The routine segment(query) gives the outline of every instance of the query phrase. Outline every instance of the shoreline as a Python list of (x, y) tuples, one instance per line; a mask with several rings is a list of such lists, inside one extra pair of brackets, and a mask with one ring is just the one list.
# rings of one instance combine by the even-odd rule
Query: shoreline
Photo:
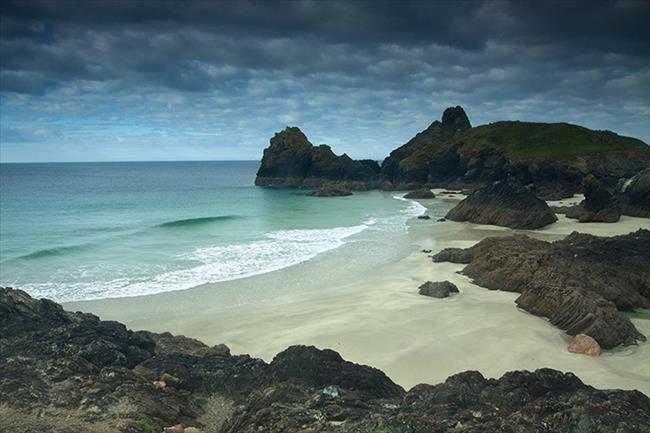
[[(457, 273), (464, 265), (448, 263), (433, 263), (420, 249), (432, 249), (434, 253), (446, 247), (468, 247), (487, 236), (523, 233), (545, 240), (560, 239), (574, 230), (603, 236), (622, 234), (647, 226), (647, 219), (624, 217), (615, 224), (581, 223), (558, 214), (559, 221), (541, 230), (527, 231), (463, 223), (423, 221), (414, 218), (409, 221), (409, 232), (400, 238), (405, 250), (379, 269), (372, 269), (348, 282), (340, 281), (332, 285), (318, 281), (319, 264), (337, 250), (282, 270), (228, 282), (203, 285), (190, 289), (147, 296), (66, 303), (64, 308), (97, 314), (104, 320), (119, 320), (131, 328), (186, 335), (210, 344), (226, 343), (234, 353), (245, 353), (269, 361), (279, 352), (292, 344), (303, 344), (336, 350), (346, 359), (378, 368), (407, 389), (418, 383), (437, 383), (456, 373), (467, 370), (478, 370), (487, 377), (500, 377), (505, 371), (546, 367), (573, 372), (586, 383), (601, 388), (637, 389), (650, 396), (650, 366), (644, 361), (650, 358), (650, 343), (605, 351), (598, 359), (566, 352), (570, 337), (541, 318), (517, 309), (514, 300), (519, 294), (484, 289), (471, 283), (468, 278)], [(237, 297), (237, 287), (248, 286), (260, 287), (276, 284), (295, 275), (302, 275), (302, 283), (313, 286), (265, 299), (247, 299), (224, 308), (219, 301), (227, 290)], [(445, 299), (432, 299), (420, 296), (416, 288), (426, 280), (449, 280), (459, 287), (461, 293)], [(632, 318), (634, 324), (646, 337), (650, 337), (650, 312), (640, 312)], [(460, 197), (441, 199), (452, 202)]]

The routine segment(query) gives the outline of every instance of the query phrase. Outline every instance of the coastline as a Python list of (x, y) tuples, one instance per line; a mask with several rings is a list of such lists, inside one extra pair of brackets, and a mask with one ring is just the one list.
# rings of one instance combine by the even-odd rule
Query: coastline
[[(347, 359), (379, 368), (407, 389), (418, 383), (436, 383), (455, 373), (466, 370), (477, 370), (489, 377), (497, 377), (510, 370), (547, 367), (573, 372), (586, 383), (601, 388), (637, 389), (650, 396), (650, 343), (608, 351), (596, 359), (566, 352), (569, 337), (540, 318), (517, 309), (513, 301), (519, 294), (487, 290), (471, 283), (468, 278), (456, 273), (463, 265), (432, 262), (420, 249), (440, 250), (447, 247), (468, 247), (486, 236), (505, 235), (516, 231), (507, 228), (451, 222), (436, 222), (432, 214), (432, 221), (411, 219), (409, 233), (399, 237), (399, 245), (390, 245), (392, 253), (379, 268), (374, 263), (356, 270), (354, 259), (324, 270), (323, 265), (343, 251), (336, 250), (322, 254), (311, 260), (278, 271), (223, 283), (209, 284), (186, 290), (147, 296), (66, 303), (64, 308), (94, 313), (105, 319), (121, 321), (131, 328), (170, 332), (196, 338), (208, 344), (226, 343), (235, 353), (246, 353), (270, 361), (275, 354), (292, 344), (307, 344), (334, 349)], [(616, 224), (578, 223), (559, 214), (559, 222), (540, 230), (520, 232), (546, 240), (560, 239), (574, 230), (604, 236), (628, 233), (648, 224), (647, 219), (624, 217)], [(418, 295), (417, 287), (426, 280), (451, 280), (462, 292), (447, 299), (430, 299)], [(255, 298), (255, 293), (242, 292), (241, 287), (276, 287), (300, 275), (291, 293), (271, 290), (270, 297)], [(650, 338), (650, 312), (645, 311), (632, 319), (639, 331)], [(437, 189), (438, 199), (452, 203), (461, 196), (445, 197)], [(231, 297), (228, 308), (220, 304), (225, 295)], [(322, 281), (325, 270), (328, 281)]]

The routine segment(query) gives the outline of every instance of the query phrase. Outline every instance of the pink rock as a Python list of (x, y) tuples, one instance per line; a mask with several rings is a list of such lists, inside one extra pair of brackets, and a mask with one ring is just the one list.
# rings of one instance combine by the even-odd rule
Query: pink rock
[(568, 351), (574, 353), (584, 354), (590, 356), (599, 356), (601, 353), (601, 348), (597, 341), (593, 338), (585, 334), (578, 334), (572, 340), (568, 347)]

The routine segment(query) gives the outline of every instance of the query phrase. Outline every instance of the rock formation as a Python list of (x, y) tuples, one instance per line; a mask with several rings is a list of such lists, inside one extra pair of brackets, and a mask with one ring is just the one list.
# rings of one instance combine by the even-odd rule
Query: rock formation
[(621, 136), (609, 131), (597, 131), (565, 123), (538, 123), (514, 121), (503, 121), (471, 128), (469, 119), (461, 106), (446, 108), (440, 121), (435, 121), (426, 129), (390, 153), (380, 166), (372, 160), (354, 161), (345, 155), (336, 156), (328, 146), (313, 147), (298, 128), (288, 128), (275, 136), (264, 153), (256, 184), (266, 186), (316, 187), (328, 181), (344, 181), (350, 189), (367, 189), (380, 187), (387, 190), (409, 190), (434, 186), (460, 189), (480, 187), (496, 181), (509, 180), (517, 184), (530, 187), (537, 196), (546, 200), (567, 198), (582, 190), (581, 181), (591, 172), (607, 189), (612, 190), (621, 178), (630, 178), (650, 166), (650, 146), (637, 139)]
[(376, 432), (415, 433), (453, 431), (472, 433), (493, 431), (574, 433), (578, 431), (632, 433), (650, 432), (650, 399), (638, 391), (598, 390), (584, 384), (573, 374), (548, 369), (510, 372), (497, 379), (487, 379), (475, 371), (460, 373), (437, 385), (417, 385), (407, 392), (378, 370), (346, 361), (333, 351), (295, 345), (277, 355), (270, 364), (244, 355), (231, 355), (224, 345), (210, 347), (187, 337), (131, 331), (117, 322), (102, 321), (93, 315), (67, 312), (54, 302), (32, 299), (25, 292), (0, 288), (0, 431), (16, 433), (102, 433), (113, 432), (134, 433), (171, 432), (181, 433), (237, 433)]
[(616, 191), (615, 197), (624, 214), (632, 216), (650, 218), (650, 166), (629, 179), (623, 181)]
[(366, 190), (377, 187), (379, 165), (374, 161), (367, 160), (361, 161), (355, 161), (345, 154), (338, 156), (333, 153), (330, 147), (326, 145), (314, 146), (298, 127), (288, 127), (283, 131), (276, 134), (270, 141), (270, 146), (265, 149), (261, 164), (254, 184), (261, 186), (276, 187), (300, 187), (315, 188), (334, 183), (347, 189), (360, 190)]
[(547, 242), (520, 235), (487, 238), (467, 249), (448, 248), (433, 256), (435, 262), (448, 261), (467, 264), (462, 273), (472, 278), (476, 284), (487, 288), (522, 293), (515, 302), (521, 308), (533, 314), (548, 318), (550, 322), (570, 335), (585, 334), (594, 338), (602, 348), (608, 349), (620, 345), (629, 345), (646, 339), (622, 312), (650, 306), (650, 230), (641, 230), (626, 235), (604, 238), (575, 232), (560, 241)]
[(438, 298), (444, 298), (448, 297), (452, 293), (458, 293), (459, 291), (457, 287), (452, 283), (448, 281), (444, 281), (436, 282), (427, 281), (419, 287), (419, 293), (420, 295)]
[(468, 221), (472, 223), (498, 225), (518, 229), (537, 229), (557, 221), (557, 217), (543, 200), (538, 198), (526, 188), (506, 181), (502, 181), (476, 190), (459, 203), (447, 213), (446, 218), (455, 221)]
[(616, 222), (620, 219), (621, 209), (612, 196), (600, 183), (592, 174), (584, 178), (583, 183), (585, 200), (578, 204), (565, 210), (566, 217), (577, 219), (581, 222), (602, 222), (611, 223)]
[(442, 121), (435, 121), (426, 129), (419, 133), (405, 144), (394, 150), (383, 162), (381, 167), (382, 187), (386, 189), (411, 189), (420, 187), (429, 183), (429, 172), (435, 171), (437, 177), (453, 179), (459, 175), (457, 168), (457, 155), (452, 151), (439, 155), (437, 159), (432, 162), (434, 166), (430, 167), (426, 164), (421, 166), (416, 165), (417, 161), (412, 161), (414, 155), (422, 152), (426, 149), (435, 148), (449, 141), (453, 136), (470, 129), (471, 125), (462, 107), (458, 106), (448, 108), (443, 112)]
[(344, 188), (333, 185), (324, 185), (319, 188), (310, 192), (304, 194), (308, 196), (323, 197), (332, 197), (349, 196), (353, 193)]

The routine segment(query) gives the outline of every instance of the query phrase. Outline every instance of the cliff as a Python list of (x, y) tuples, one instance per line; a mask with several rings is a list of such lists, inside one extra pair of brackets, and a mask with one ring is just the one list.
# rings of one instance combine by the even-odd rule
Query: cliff
[(401, 188), (418, 184), (436, 186), (471, 186), (509, 179), (523, 185), (531, 185), (535, 193), (544, 199), (556, 199), (570, 196), (581, 189), (582, 178), (591, 173), (607, 186), (613, 189), (621, 178), (629, 178), (650, 165), (650, 147), (641, 141), (633, 138), (621, 136), (609, 131), (597, 131), (565, 123), (540, 123), (509, 121), (503, 121), (468, 129), (445, 138), (428, 136), (424, 131), (407, 143), (408, 151), (388, 173), (382, 165), (386, 188)]
[(341, 183), (352, 189), (368, 189), (378, 187), (388, 190), (404, 190), (422, 187), (450, 187), (471, 188), (503, 180), (510, 180), (518, 184), (529, 186), (535, 194), (544, 199), (556, 199), (568, 197), (582, 190), (582, 179), (592, 173), (608, 190), (614, 190), (621, 179), (629, 179), (650, 166), (650, 146), (637, 139), (621, 136), (609, 131), (597, 131), (566, 123), (540, 123), (513, 121), (502, 121), (473, 128), (462, 106), (446, 108), (440, 121), (436, 121), (405, 144), (392, 151), (380, 167), (373, 161), (354, 161), (346, 155), (336, 156), (327, 145), (313, 146), (298, 128), (288, 128), (275, 136), (264, 154), (255, 184), (265, 186), (283, 186), (316, 187), (328, 182)]

